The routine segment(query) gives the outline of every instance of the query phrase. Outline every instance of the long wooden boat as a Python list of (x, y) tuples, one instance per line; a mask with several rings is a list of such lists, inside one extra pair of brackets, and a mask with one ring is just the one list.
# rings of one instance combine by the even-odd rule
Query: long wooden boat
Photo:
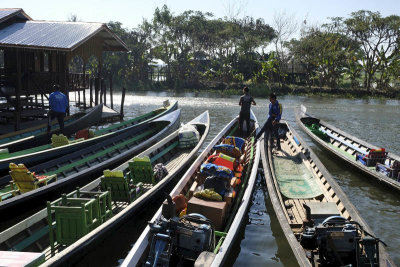
[(140, 152), (168, 135), (179, 127), (180, 121), (180, 111), (179, 109), (155, 120), (136, 125), (131, 127), (119, 134), (97, 143), (74, 152), (38, 165), (34, 166), (29, 169), (30, 173), (35, 172), (37, 176), (45, 175), (46, 176), (57, 175), (57, 180), (50, 181), (47, 185), (18, 195), (8, 183), (11, 179), (10, 175), (0, 178), (0, 183), (3, 187), (3, 201), (0, 202), (0, 216), (3, 218), (9, 218), (20, 213), (23, 210), (27, 210), (41, 203), (54, 197), (54, 194), (71, 191), (77, 185), (83, 185), (92, 180), (100, 174), (103, 169), (115, 167), (122, 162), (127, 160), (135, 154)]
[[(281, 130), (281, 151), (275, 149), (271, 138), (262, 140), (261, 157), (268, 191), (273, 207), (286, 238), (300, 266), (395, 266), (380, 241), (374, 237), (372, 231), (342, 190), (315, 155), (297, 133), (286, 123), (282, 121), (278, 126)], [(370, 254), (366, 255), (366, 251), (370, 251)]]
[[(296, 121), (301, 128), (303, 130), (319, 145), (344, 162), (358, 170), (365, 175), (373, 178), (378, 182), (393, 189), (400, 191), (400, 157), (390, 152), (373, 152), (381, 150), (381, 148), (363, 141), (325, 122), (306, 113), (306, 109), (303, 105), (302, 108), (296, 115)], [(378, 158), (374, 158), (364, 162), (364, 164), (359, 160), (357, 160), (357, 155), (361, 155), (361, 157), (368, 157), (373, 153), (383, 154)]]
[[(1, 124), (0, 135), (0, 141), (4, 137), (10, 136), (15, 134), (16, 132), (20, 133), (34, 131), (41, 128), (47, 128), (48, 123), (48, 119), (46, 118), (41, 118), (43, 119), (31, 120), (23, 122), (20, 123), (20, 129), (17, 131), (14, 130), (14, 125), (6, 124)], [(78, 118), (85, 115), (87, 113), (83, 112), (78, 112), (64, 118), (64, 122), (67, 123), (70, 119), (74, 118)], [(59, 128), (57, 119), (53, 119), (51, 122), (52, 128)], [(1, 104), (0, 102), (0, 106), (1, 108)]]
[[(235, 118), (223, 128), (198, 157), (169, 195), (169, 201), (164, 203), (156, 213), (149, 224), (136, 242), (121, 266), (136, 266), (144, 264), (150, 259), (149, 266), (170, 266), (182, 264), (182, 261), (176, 262), (178, 258), (183, 260), (185, 265), (204, 266), (222, 266), (228, 257), (234, 241), (238, 234), (250, 202), (255, 184), (260, 154), (260, 142), (255, 142), (254, 135), (247, 138), (245, 144), (244, 156), (242, 154), (243, 172), (241, 177), (242, 182), (235, 187), (236, 197), (230, 193), (225, 195), (222, 201), (208, 201), (200, 199), (194, 196), (205, 177), (200, 171), (202, 165), (215, 151), (214, 147), (224, 141), (227, 136), (233, 136), (238, 134), (238, 118)], [(175, 197), (181, 194), (189, 198), (186, 211), (187, 215), (176, 217), (171, 215), (171, 197)], [(258, 129), (258, 124), (253, 113), (252, 116), (252, 127)], [(157, 251), (153, 251), (156, 247), (161, 249)], [(236, 184), (234, 177), (232, 184)]]
[(178, 102), (176, 102), (171, 105), (168, 104), (163, 107), (158, 108), (150, 112), (134, 118), (119, 123), (113, 124), (109, 126), (95, 131), (94, 133), (95, 137), (85, 140), (77, 142), (75, 141), (63, 146), (53, 148), (51, 144), (44, 145), (28, 149), (6, 154), (0, 154), (0, 176), (4, 175), (8, 172), (10, 163), (23, 163), (26, 167), (30, 167), (34, 165), (45, 161), (49, 159), (53, 159), (72, 152), (97, 143), (109, 138), (113, 135), (121, 134), (124, 130), (135, 125), (158, 118), (175, 110), (178, 108)]
[[(23, 134), (19, 135), (15, 135), (8, 137), (7, 142), (0, 144), (0, 149), (7, 148), (10, 153), (38, 146), (44, 145), (50, 142), (50, 138), (52, 134), (58, 134), (61, 130), (58, 128), (53, 130), (49, 133), (47, 133), (47, 125), (46, 128), (41, 128), (34, 132), (27, 132)], [(100, 122), (101, 120), (103, 104), (100, 104), (92, 109), (89, 113), (79, 118), (74, 120), (69, 123), (66, 123), (63, 131), (64, 135), (70, 136), (80, 130), (96, 124)], [(26, 134), (30, 134), (27, 137)]]
[[(123, 200), (115, 194), (117, 186), (111, 189), (110, 216), (101, 224), (82, 236), (75, 236), (69, 245), (61, 245), (62, 241), (58, 235), (57, 228), (73, 228), (73, 218), (66, 226), (65, 221), (57, 221), (58, 216), (66, 209), (71, 207), (66, 207), (62, 210), (50, 211), (52, 206), (61, 201), (60, 199), (48, 204), (50, 208), (44, 209), (30, 217), (18, 223), (0, 234), (0, 250), (6, 251), (11, 250), (21, 252), (27, 251), (37, 253), (42, 259), (46, 259), (46, 265), (65, 265), (70, 258), (75, 257), (88, 247), (99, 241), (138, 210), (142, 209), (154, 198), (159, 198), (158, 194), (163, 191), (166, 186), (173, 181), (174, 177), (194, 158), (204, 142), (208, 134), (210, 124), (208, 110), (187, 124), (195, 126), (199, 134), (199, 141), (191, 148), (180, 148), (179, 138), (180, 130), (177, 130), (134, 158), (150, 157), (149, 163), (153, 167), (157, 164), (162, 163), (168, 171), (168, 175), (157, 182), (152, 183), (151, 175), (146, 177), (147, 181), (143, 181), (143, 185), (138, 192), (134, 189), (135, 193), (127, 199)], [(127, 182), (133, 175), (136, 180), (140, 178), (130, 171), (131, 159), (111, 171), (114, 173), (119, 172), (125, 176), (119, 179), (115, 177), (107, 178), (102, 176), (78, 190), (82, 200), (84, 192), (89, 192), (93, 195), (110, 194), (106, 191), (98, 191), (102, 184), (111, 181), (122, 183)], [(67, 195), (71, 202), (79, 197), (76, 190)], [(50, 223), (54, 229), (50, 238), (49, 228)], [(73, 236), (73, 231), (64, 234), (63, 238), (68, 234)], [(128, 194), (131, 189), (127, 188), (125, 192)], [(57, 209), (63, 209), (59, 205)], [(51, 218), (49, 224), (49, 213)], [(139, 186), (139, 182), (134, 185)]]
[[(47, 131), (48, 120), (46, 117), (45, 119), (37, 120), (21, 123), (20, 130), (14, 131), (14, 125), (8, 126), (2, 125), (3, 131), (1, 131), (0, 140), (0, 144), (6, 143), (14, 140), (30, 136), (31, 135)], [(78, 112), (72, 115), (64, 117), (64, 123), (65, 125), (85, 115), (85, 112)], [(59, 127), (57, 119), (54, 119), (51, 121), (52, 129), (55, 129)]]

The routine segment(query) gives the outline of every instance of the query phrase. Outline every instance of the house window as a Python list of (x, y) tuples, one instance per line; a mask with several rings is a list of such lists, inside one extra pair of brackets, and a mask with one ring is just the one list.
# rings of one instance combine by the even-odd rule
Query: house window
[(45, 52), (43, 54), (43, 69), (45, 72), (49, 72), (49, 54)]
[(4, 50), (0, 50), (0, 68), (3, 69), (4, 67)]

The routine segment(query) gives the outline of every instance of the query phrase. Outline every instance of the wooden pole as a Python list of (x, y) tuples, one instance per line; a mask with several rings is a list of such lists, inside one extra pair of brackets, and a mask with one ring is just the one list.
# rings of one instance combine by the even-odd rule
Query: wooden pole
[(109, 83), (110, 81), (109, 87), (110, 85), (110, 95), (111, 109), (113, 109), (113, 88), (112, 79), (112, 75), (110, 75), (109, 78)]
[(83, 92), (83, 100), (84, 108), (86, 111), (86, 98), (85, 94), (86, 90), (86, 79), (85, 68), (86, 66), (84, 61), (83, 66), (83, 89), (84, 87)]
[(16, 48), (17, 73), (17, 77), (16, 96), (16, 101), (14, 119), (15, 117), (15, 122), (14, 127), (15, 131), (18, 131), (20, 128), (21, 111), (20, 108), (20, 94), (22, 85), (21, 76), (21, 54), (20, 56), (21, 50)]
[(126, 90), (123, 86), (122, 91), (121, 103), (120, 110), (120, 116), (121, 120), (123, 119), (124, 115), (123, 111), (124, 107), (124, 103)]
[(99, 84), (100, 94), (99, 98), (100, 100), (100, 104), (103, 103), (103, 85), (102, 87), (103, 83), (103, 81), (100, 77), (99, 79)]
[(95, 104), (97, 107), (98, 103), (98, 95), (99, 91), (98, 93), (99, 85), (99, 79), (97, 76), (95, 79)]
[(107, 96), (106, 89), (106, 84), (104, 79), (102, 79), (102, 88), (104, 99), (104, 105), (106, 105), (106, 94)]
[(93, 78), (90, 78), (89, 84), (90, 98), (90, 107), (94, 106), (92, 105), (93, 103), (93, 82), (94, 82)]

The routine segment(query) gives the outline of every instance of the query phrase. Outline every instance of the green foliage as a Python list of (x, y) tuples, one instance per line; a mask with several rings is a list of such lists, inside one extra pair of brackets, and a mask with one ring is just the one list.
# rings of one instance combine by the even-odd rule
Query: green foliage
[[(160, 8), (156, 8), (152, 18), (145, 20), (135, 29), (123, 29), (121, 22), (109, 22), (108, 27), (127, 45), (129, 52), (108, 52), (103, 54), (103, 73), (112, 76), (116, 85), (137, 89), (190, 88), (200, 88), (209, 86), (215, 88), (226, 88), (235, 83), (241, 84), (247, 81), (252, 87), (256, 86), (260, 93), (279, 84), (280, 90), (286, 90), (289, 79), (294, 84), (311, 87), (339, 88), (359, 88), (362, 84), (369, 90), (374, 83), (382, 90), (391, 87), (400, 77), (400, 16), (382, 17), (380, 13), (362, 10), (351, 13), (348, 18), (336, 17), (320, 27), (303, 28), (300, 38), (291, 40), (277, 51), (263, 52), (277, 35), (274, 29), (262, 20), (249, 17), (238, 19), (216, 18), (211, 13), (188, 10), (176, 15), (165, 5)], [(91, 59), (88, 74), (97, 75), (98, 60)], [(75, 60), (71, 70), (79, 72), (79, 60)], [(155, 62), (165, 62), (162, 66), (155, 66)], [(160, 81), (152, 80), (152, 77), (162, 77)]]

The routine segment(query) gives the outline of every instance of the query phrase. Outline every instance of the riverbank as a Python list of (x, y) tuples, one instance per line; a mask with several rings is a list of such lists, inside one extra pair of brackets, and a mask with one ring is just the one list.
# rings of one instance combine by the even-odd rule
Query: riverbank
[(171, 91), (193, 93), (200, 96), (203, 94), (218, 94), (222, 96), (238, 95), (242, 95), (242, 88), (247, 85), (250, 89), (250, 94), (256, 97), (263, 97), (267, 98), (271, 92), (281, 96), (285, 95), (304, 96), (328, 96), (346, 98), (352, 99), (357, 98), (373, 98), (396, 99), (400, 99), (400, 88), (394, 88), (381, 90), (373, 89), (369, 91), (363, 88), (338, 88), (316, 87), (308, 87), (296, 85), (289, 85), (279, 86), (279, 84), (271, 84), (273, 85), (263, 84), (235, 83), (228, 84), (221, 82), (212, 82), (202, 83), (197, 87), (192, 86), (181, 89), (172, 89), (159, 82), (151, 85), (142, 85), (135, 88), (132, 90), (139, 91)]

